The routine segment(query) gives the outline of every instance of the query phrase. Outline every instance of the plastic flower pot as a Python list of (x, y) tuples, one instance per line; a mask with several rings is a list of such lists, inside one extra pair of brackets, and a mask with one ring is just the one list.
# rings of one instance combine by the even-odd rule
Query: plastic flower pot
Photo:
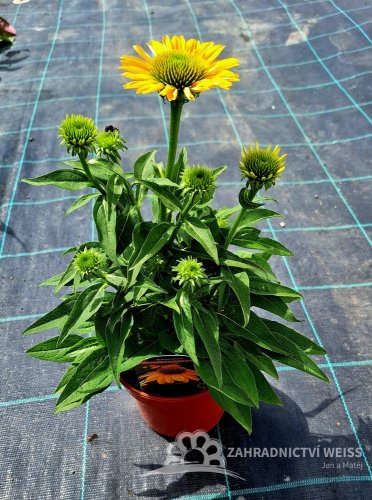
[(147, 425), (159, 434), (170, 437), (176, 437), (180, 432), (184, 431), (193, 432), (197, 430), (209, 431), (217, 424), (223, 415), (224, 411), (214, 400), (207, 389), (199, 390), (196, 394), (167, 397), (151, 394), (137, 388), (131, 383), (133, 379), (133, 370), (121, 373), (121, 382), (128, 392), (135, 400), (140, 413)]

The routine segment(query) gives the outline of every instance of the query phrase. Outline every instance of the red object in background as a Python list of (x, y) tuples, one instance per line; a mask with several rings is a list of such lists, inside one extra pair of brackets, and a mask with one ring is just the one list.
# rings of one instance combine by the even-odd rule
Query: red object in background
[(184, 431), (193, 432), (197, 430), (209, 431), (218, 423), (225, 411), (215, 402), (207, 389), (201, 391), (192, 395), (177, 397), (164, 397), (152, 395), (135, 388), (125, 379), (125, 372), (121, 374), (121, 382), (125, 387), (131, 396), (135, 398), (140, 412), (145, 422), (154, 430), (160, 434), (170, 437), (176, 437), (180, 432)]
[(0, 16), (0, 39), (5, 38), (11, 37), (15, 37), (16, 35), (16, 30), (7, 20)]

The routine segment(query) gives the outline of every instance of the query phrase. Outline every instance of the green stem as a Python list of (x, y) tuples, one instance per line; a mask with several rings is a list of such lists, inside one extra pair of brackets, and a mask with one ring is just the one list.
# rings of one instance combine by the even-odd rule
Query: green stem
[(80, 152), (79, 154), (79, 158), (80, 160), (85, 173), (92, 184), (104, 197), (106, 193), (104, 189), (100, 184), (97, 179), (94, 178), (91, 172), (88, 164), (85, 157)]
[(170, 102), (170, 118), (169, 137), (168, 154), (165, 173), (165, 177), (173, 181), (174, 182), (178, 182), (178, 175), (179, 173), (175, 171), (174, 167), (176, 156), (177, 151), (179, 130), (183, 104), (183, 100), (176, 100)]
[[(175, 170), (175, 162), (177, 150), (180, 123), (183, 105), (183, 101), (178, 99), (170, 102), (170, 119), (169, 134), (168, 153), (165, 171), (165, 177), (177, 183), (179, 179), (179, 172)], [(160, 212), (160, 221), (165, 221), (168, 217), (166, 208), (159, 200)]]
[[(236, 232), (239, 226), (241, 220), (244, 215), (249, 209), (244, 207), (242, 207), (238, 215), (234, 221), (233, 224), (230, 229), (226, 239), (225, 242), (224, 247), (226, 250), (233, 239)], [(251, 187), (249, 192), (248, 201), (252, 201), (256, 195), (258, 191), (258, 188), (253, 188)]]

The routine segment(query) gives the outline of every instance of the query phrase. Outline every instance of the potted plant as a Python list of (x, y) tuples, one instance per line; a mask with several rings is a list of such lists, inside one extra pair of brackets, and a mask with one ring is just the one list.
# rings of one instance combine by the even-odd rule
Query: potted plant
[[(170, 139), (166, 166), (156, 160), (154, 151), (147, 152), (138, 158), (131, 170), (122, 170), (119, 153), (127, 148), (119, 130), (111, 126), (99, 132), (91, 119), (80, 115), (66, 116), (58, 129), (62, 142), (73, 158), (58, 170), (24, 181), (33, 185), (50, 185), (69, 190), (94, 189), (79, 196), (67, 211), (67, 215), (93, 201), (93, 215), (98, 238), (68, 250), (71, 258), (66, 270), (41, 284), (55, 286), (55, 292), (66, 290), (59, 305), (26, 329), (25, 335), (58, 328), (60, 333), (30, 348), (27, 353), (35, 358), (70, 364), (57, 389), (56, 413), (79, 406), (115, 382), (120, 389), (121, 381), (139, 403), (142, 414), (151, 426), (160, 433), (172, 436), (183, 430), (211, 429), (226, 410), (250, 433), (252, 428), (251, 409), (259, 406), (260, 401), (276, 405), (282, 404), (265, 376), (278, 377), (275, 362), (290, 366), (326, 381), (327, 377), (309, 356), (326, 354), (322, 348), (280, 321), (298, 322), (288, 304), (302, 298), (298, 292), (280, 283), (268, 262), (272, 255), (291, 256), (291, 252), (277, 241), (262, 236), (255, 224), (281, 215), (263, 206), (270, 198), (258, 195), (260, 190), (272, 186), (285, 168), (285, 157), (278, 146), (261, 149), (258, 144), (244, 148), (241, 154), (240, 170), (245, 183), (236, 206), (211, 208), (217, 180), (227, 166), (188, 165), (185, 148), (176, 154), (182, 107), (213, 87), (226, 90), (240, 77), (230, 69), (238, 64), (237, 58), (217, 59), (224, 47), (213, 43), (166, 36), (162, 40), (148, 43), (151, 55), (138, 46), (133, 47), (140, 57), (122, 56), (123, 75), (131, 81), (123, 87), (137, 89), (137, 93), (158, 92), (163, 99), (170, 102)], [(150, 199), (153, 220), (144, 220), (141, 208)], [(280, 320), (268, 319), (267, 313), (277, 316)]]

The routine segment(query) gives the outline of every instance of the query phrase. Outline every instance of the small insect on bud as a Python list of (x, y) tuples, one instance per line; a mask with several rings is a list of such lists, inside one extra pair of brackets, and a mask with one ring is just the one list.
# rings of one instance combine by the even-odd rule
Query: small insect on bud
[[(111, 126), (107, 126), (103, 132), (99, 132), (96, 138), (95, 144), (96, 152), (98, 156), (104, 156), (114, 162), (120, 160), (119, 150), (124, 150), (128, 148), (125, 145), (125, 140), (121, 136), (119, 130)], [(110, 130), (106, 130), (106, 129), (110, 128)]]

